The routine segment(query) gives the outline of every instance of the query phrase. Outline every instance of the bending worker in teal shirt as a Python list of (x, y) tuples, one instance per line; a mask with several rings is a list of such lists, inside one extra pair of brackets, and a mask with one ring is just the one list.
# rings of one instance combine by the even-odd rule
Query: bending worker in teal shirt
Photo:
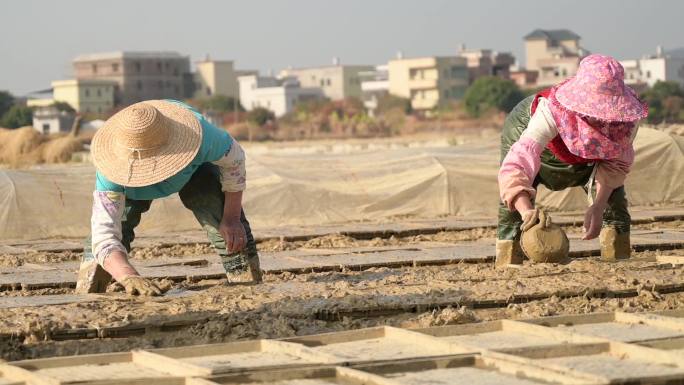
[(209, 239), (221, 257), (229, 282), (261, 282), (261, 273), (255, 242), (241, 206), (242, 194), (246, 184), (245, 159), (243, 149), (227, 132), (212, 125), (198, 112), (186, 104), (171, 100), (151, 100), (132, 105), (112, 116), (96, 134), (91, 145), (92, 158), (97, 170), (91, 224), (91, 235), (86, 242), (77, 284), (77, 292), (103, 292), (113, 277), (129, 294), (158, 295), (162, 292), (153, 282), (141, 277), (128, 260), (128, 253), (142, 214), (150, 208), (152, 200), (178, 193), (183, 205), (191, 210), (208, 235)]

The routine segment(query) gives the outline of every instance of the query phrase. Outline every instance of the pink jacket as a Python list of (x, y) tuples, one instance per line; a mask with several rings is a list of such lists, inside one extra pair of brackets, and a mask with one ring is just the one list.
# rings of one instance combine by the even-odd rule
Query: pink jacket
[[(515, 210), (512, 203), (519, 193), (527, 193), (532, 200), (536, 195), (536, 190), (531, 186), (540, 168), (541, 162), (540, 157), (543, 150), (552, 139), (558, 135), (557, 127), (548, 105), (549, 101), (545, 98), (540, 98), (539, 103), (528, 125), (517, 142), (513, 144), (503, 161), (498, 175), (500, 198), (510, 210)], [(634, 151), (632, 146), (617, 159), (598, 162), (595, 179), (597, 184), (612, 190), (623, 185), (634, 159)], [(632, 135), (632, 141), (636, 133), (636, 128)]]

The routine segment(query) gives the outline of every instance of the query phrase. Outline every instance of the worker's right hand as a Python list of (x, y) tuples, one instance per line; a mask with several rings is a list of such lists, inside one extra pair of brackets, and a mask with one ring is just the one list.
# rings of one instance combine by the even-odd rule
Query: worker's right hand
[(119, 282), (124, 288), (127, 294), (131, 295), (150, 296), (158, 296), (162, 294), (162, 291), (154, 282), (136, 274), (135, 276), (129, 276), (125, 278)]
[(542, 228), (548, 227), (552, 222), (551, 217), (543, 211), (537, 208), (532, 209), (521, 212), (521, 216), (523, 220), (521, 227), (522, 232), (527, 231), (541, 221)]

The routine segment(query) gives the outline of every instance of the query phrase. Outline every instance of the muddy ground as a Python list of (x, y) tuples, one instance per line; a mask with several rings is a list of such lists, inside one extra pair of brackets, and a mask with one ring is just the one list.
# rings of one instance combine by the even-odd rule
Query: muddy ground
[[(207, 281), (175, 285), (190, 290), (200, 290), (194, 295), (177, 298), (129, 298), (119, 293), (108, 294), (109, 298), (96, 302), (0, 310), (0, 333), (20, 332), (24, 335), (0, 344), (0, 356), (7, 360), (60, 355), (118, 351), (134, 348), (149, 348), (259, 338), (277, 338), (382, 325), (420, 327), (506, 318), (515, 319), (552, 315), (617, 310), (631, 311), (672, 309), (684, 306), (684, 293), (658, 294), (653, 285), (684, 282), (684, 272), (681, 267), (659, 266), (653, 262), (654, 252), (643, 252), (628, 262), (606, 263), (594, 258), (577, 260), (565, 265), (526, 265), (519, 269), (496, 270), (489, 264), (463, 264), (446, 266), (392, 269), (376, 268), (360, 272), (336, 272), (295, 275), (291, 274), (267, 275), (264, 283), (257, 286), (227, 286), (224, 281)], [(137, 337), (56, 342), (50, 336), (57, 330), (159, 323), (196, 316), (204, 318), (194, 326), (173, 332), (152, 333)], [(471, 306), (457, 306), (474, 300), (497, 299), (504, 301), (511, 296), (546, 293), (548, 298), (491, 309), (475, 309)], [(604, 299), (581, 295), (588, 289), (637, 289), (636, 297)], [(391, 314), (354, 315), (353, 310), (385, 310)], [(574, 292), (577, 297), (563, 299), (557, 295), (559, 289)], [(684, 256), (684, 251), (667, 253)]]
[[(657, 251), (634, 253), (632, 260), (608, 264), (596, 258), (577, 259), (567, 264), (528, 264), (516, 269), (495, 269), (492, 264), (461, 264), (427, 267), (395, 268), (375, 268), (362, 271), (267, 275), (263, 284), (255, 286), (234, 286), (220, 280), (178, 283), (160, 282), (163, 286), (185, 292), (186, 296), (158, 298), (130, 298), (118, 292), (109, 293), (101, 301), (48, 306), (0, 309), (0, 334), (7, 333), (16, 335), (0, 341), (0, 358), (7, 360), (173, 346), (259, 338), (278, 338), (383, 325), (419, 327), (500, 319), (517, 319), (562, 314), (586, 313), (617, 310), (636, 311), (673, 309), (684, 306), (684, 293), (659, 294), (655, 286), (684, 283), (684, 268), (655, 263)], [(299, 242), (266, 241), (259, 245), (261, 250), (289, 250), (299, 248), (322, 248), (419, 244), (425, 242), (446, 242), (467, 241), (494, 236), (494, 229), (478, 229), (401, 238), (377, 239), (364, 241), (340, 236), (327, 236)], [(171, 332), (149, 332), (142, 336), (119, 338), (54, 341), (53, 336), (60, 330), (148, 324), (157, 325), (166, 320), (198, 319), (194, 325)], [(212, 252), (208, 245), (175, 245), (170, 247), (138, 249), (133, 258), (148, 258), (164, 256), (190, 256)], [(73, 260), (79, 258), (79, 253), (33, 253), (19, 258), (16, 263)], [(72, 293), (71, 289), (48, 289), (39, 291), (6, 291), (1, 296), (17, 296)], [(596, 298), (590, 293), (603, 290), (633, 290), (635, 294), (627, 298)], [(683, 228), (683, 221), (640, 226), (634, 228)], [(506, 300), (535, 294), (547, 298), (505, 305)], [(499, 300), (499, 307), (475, 308), (477, 302)], [(684, 250), (673, 250), (661, 254), (684, 256)], [(568, 232), (579, 232), (576, 227)]]
[[(452, 243), (478, 240), (484, 238), (495, 238), (496, 230), (492, 228), (478, 228), (470, 230), (440, 232), (435, 234), (429, 234), (404, 237), (376, 238), (368, 240), (362, 240), (342, 235), (330, 235), (319, 237), (304, 241), (285, 241), (273, 239), (258, 243), (257, 248), (261, 251), (280, 251), (300, 249), (363, 247), (394, 246), (416, 245), (425, 242)], [(178, 244), (161, 247), (146, 247), (134, 248), (131, 253), (131, 259), (147, 259), (167, 257), (188, 257), (209, 254), (214, 252), (212, 246), (207, 243), (199, 244)], [(65, 251), (63, 252), (34, 252), (21, 255), (8, 255), (0, 254), (0, 266), (19, 266), (25, 263), (50, 263), (80, 260), (82, 252)], [(633, 225), (633, 230), (670, 229), (684, 229), (684, 221), (678, 220), (669, 222), (659, 222)], [(563, 227), (569, 235), (582, 234), (582, 227)]]

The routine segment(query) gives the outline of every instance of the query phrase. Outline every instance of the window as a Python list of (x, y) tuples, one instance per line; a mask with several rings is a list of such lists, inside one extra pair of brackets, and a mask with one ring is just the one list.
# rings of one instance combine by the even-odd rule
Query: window
[(562, 72), (562, 76), (566, 77), (567, 75), (567, 69), (563, 68)]
[(118, 72), (119, 68), (119, 64), (117, 63), (113, 63), (111, 64), (112, 72)]
[(85, 87), (84, 92), (85, 97), (90, 97), (90, 91), (87, 87), (86, 89)]
[(445, 78), (449, 78), (449, 71), (446, 69), (443, 70), (443, 75)]
[(325, 86), (325, 79), (321, 79), (320, 82), (320, 86)]
[(164, 63), (164, 66), (167, 71), (170, 67), (170, 65), (168, 61)]
[(651, 77), (651, 72), (650, 71), (646, 71), (646, 77), (649, 78)]
[(206, 87), (206, 95), (210, 96), (212, 95), (212, 91), (210, 87)]
[(50, 133), (50, 124), (48, 123), (43, 123), (42, 126), (42, 130), (43, 134), (47, 134), (46, 135)]
[(142, 91), (143, 87), (143, 85), (142, 81), (138, 80), (137, 83), (137, 90)]
[(162, 64), (161, 62), (157, 62), (157, 68), (158, 72), (162, 72)]
[(331, 80), (329, 77), (326, 82), (327, 86), (330, 86), (331, 84)]
[(99, 88), (98, 88), (96, 93), (98, 97), (101, 97), (102, 95), (101, 89)]
[(444, 98), (447, 99), (450, 97), (450, 93), (449, 90), (444, 90)]
[(93, 64), (92, 65), (92, 72), (93, 74), (97, 74), (97, 64), (95, 63)]
[(134, 64), (136, 71), (136, 72), (140, 73), (142, 69), (142, 66), (140, 62), (135, 62)]

